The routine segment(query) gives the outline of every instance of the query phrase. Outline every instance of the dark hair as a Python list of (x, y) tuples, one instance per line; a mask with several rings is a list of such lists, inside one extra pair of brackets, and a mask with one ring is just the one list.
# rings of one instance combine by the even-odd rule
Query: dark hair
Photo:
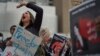
[[(30, 20), (31, 18), (30, 22), (28, 26), (34, 25), (33, 24), (35, 19), (34, 18), (34, 17), (31, 12), (28, 11), (26, 12), (29, 12), (30, 16)], [(21, 26), (23, 26), (23, 24), (22, 20), (23, 16), (22, 15), (21, 20), (19, 24)]]
[(2, 32), (1, 34), (0, 32), (0, 36), (3, 36)]
[(12, 25), (10, 28), (10, 32), (13, 36), (13, 34), (15, 30), (16, 25)]
[(15, 29), (16, 25), (12, 25), (10, 28), (10, 31), (14, 29)]

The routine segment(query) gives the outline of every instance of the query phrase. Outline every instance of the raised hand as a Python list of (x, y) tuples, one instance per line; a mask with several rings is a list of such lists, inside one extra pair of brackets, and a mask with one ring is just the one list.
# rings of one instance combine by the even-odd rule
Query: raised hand
[(19, 8), (23, 6), (26, 6), (28, 2), (24, 1), (26, 0), (21, 0), (19, 4), (18, 6), (17, 4), (17, 8)]

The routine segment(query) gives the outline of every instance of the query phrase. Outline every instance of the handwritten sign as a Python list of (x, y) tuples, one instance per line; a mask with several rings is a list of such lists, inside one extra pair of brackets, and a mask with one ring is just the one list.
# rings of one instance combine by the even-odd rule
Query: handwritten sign
[(35, 56), (33, 55), (37, 52), (36, 51), (38, 48), (42, 40), (43, 39), (39, 37), (35, 35), (34, 35), (28, 31), (23, 28), (19, 26), (17, 27), (12, 39), (13, 39), (14, 43), (13, 44), (14, 47), (16, 47), (15, 52), (18, 52), (18, 55), (21, 54), (21, 56)]

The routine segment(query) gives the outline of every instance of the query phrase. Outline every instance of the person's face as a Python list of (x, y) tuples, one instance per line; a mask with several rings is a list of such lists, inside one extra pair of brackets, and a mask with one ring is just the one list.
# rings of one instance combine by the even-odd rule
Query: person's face
[(13, 36), (14, 30), (15, 32), (15, 27), (13, 27), (10, 32)]
[(23, 23), (30, 22), (30, 14), (27, 10), (27, 12), (23, 13), (22, 17), (22, 21)]
[(50, 35), (49, 30), (45, 29), (43, 29), (40, 33), (40, 35), (43, 39), (45, 43), (48, 43), (50, 39), (50, 37), (49, 39)]
[(63, 46), (62, 43), (59, 42), (59, 45), (58, 43), (54, 49), (55, 55), (56, 53), (60, 53), (60, 52)]

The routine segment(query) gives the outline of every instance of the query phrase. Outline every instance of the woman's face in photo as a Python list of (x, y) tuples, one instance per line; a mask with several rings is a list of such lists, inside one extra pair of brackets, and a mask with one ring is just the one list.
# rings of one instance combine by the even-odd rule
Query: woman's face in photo
[(63, 43), (59, 42), (56, 42), (54, 43), (55, 47), (54, 46), (53, 50), (55, 54), (61, 53), (60, 52), (63, 47)]
[(27, 12), (23, 13), (22, 17), (22, 21), (23, 23), (30, 22), (30, 14), (27, 10)]

